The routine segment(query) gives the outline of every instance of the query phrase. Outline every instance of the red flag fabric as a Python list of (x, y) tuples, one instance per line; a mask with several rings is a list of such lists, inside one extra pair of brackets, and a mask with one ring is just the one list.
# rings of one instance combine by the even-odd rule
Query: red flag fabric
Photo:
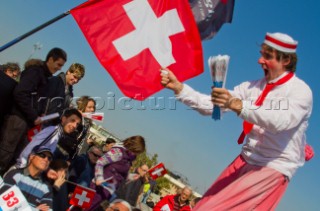
[(39, 133), (41, 129), (41, 125), (36, 125), (36, 126), (28, 130), (27, 135), (28, 140), (31, 141), (34, 136), (38, 133)]
[(305, 149), (305, 161), (307, 161), (311, 160), (314, 156), (314, 151), (311, 145), (306, 144)]
[(189, 5), (187, 0), (141, 0), (137, 1), (127, 0), (92, 0), (85, 3), (74, 8), (70, 11), (83, 33), (99, 61), (109, 73), (122, 92), (128, 97), (139, 100), (143, 100), (147, 97), (155, 93), (163, 88), (160, 82), (160, 67), (167, 67), (175, 73), (179, 80), (184, 81), (203, 72), (203, 56), (200, 36)]
[(201, 36), (201, 39), (204, 40), (210, 39), (217, 33), (224, 23), (231, 23), (233, 15), (234, 5), (235, 0), (189, 0), (192, 10), (195, 19)]
[(151, 178), (155, 180), (159, 177), (160, 177), (164, 176), (167, 172), (167, 171), (163, 163), (159, 163), (148, 171), (150, 176), (153, 177)]
[(104, 113), (82, 113), (84, 117), (94, 120), (96, 120), (100, 122), (103, 122), (104, 117)]
[(69, 202), (72, 205), (77, 206), (83, 208), (89, 208), (95, 195), (95, 190), (87, 188), (86, 188), (82, 186), (77, 185)]

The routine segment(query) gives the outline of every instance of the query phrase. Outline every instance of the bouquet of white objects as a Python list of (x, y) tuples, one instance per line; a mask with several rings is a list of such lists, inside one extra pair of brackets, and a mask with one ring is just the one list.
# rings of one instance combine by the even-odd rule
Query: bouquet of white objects
[[(225, 87), (227, 73), (230, 56), (226, 55), (219, 55), (217, 56), (213, 56), (209, 57), (208, 61), (210, 72), (212, 78), (213, 84), (214, 87), (223, 88)], [(214, 120), (220, 120), (221, 118), (221, 111), (219, 107), (218, 106), (214, 106), (213, 110), (212, 117)]]

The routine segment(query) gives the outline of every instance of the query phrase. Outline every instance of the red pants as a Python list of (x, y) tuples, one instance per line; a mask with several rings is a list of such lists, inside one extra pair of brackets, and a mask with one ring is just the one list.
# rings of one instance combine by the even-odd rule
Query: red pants
[(198, 202), (193, 211), (230, 210), (244, 211), (251, 210), (259, 210), (263, 211), (275, 209), (285, 191), (288, 184), (288, 179), (284, 175), (277, 171), (267, 167), (257, 166), (248, 164), (240, 155), (226, 168), (214, 183), (207, 191), (204, 195), (202, 200)]

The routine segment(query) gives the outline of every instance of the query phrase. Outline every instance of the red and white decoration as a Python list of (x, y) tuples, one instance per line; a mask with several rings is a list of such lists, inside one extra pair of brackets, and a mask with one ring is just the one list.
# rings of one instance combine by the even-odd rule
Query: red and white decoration
[(298, 43), (297, 41), (293, 40), (293, 38), (286, 34), (280, 33), (267, 33), (265, 37), (264, 43), (282, 52), (291, 53), (295, 53)]
[(167, 171), (163, 163), (160, 163), (158, 164), (149, 170), (149, 173), (152, 178), (153, 179), (155, 180), (160, 177), (164, 176), (167, 172)]
[(71, 12), (99, 61), (110, 74), (120, 89), (127, 96), (139, 100), (143, 100), (147, 97), (162, 89), (160, 71), (160, 67), (167, 67), (174, 72), (180, 81), (184, 81), (203, 72), (203, 59), (201, 41), (197, 27), (189, 4), (187, 0), (102, 0), (91, 0), (72, 9)]
[(74, 191), (69, 203), (72, 205), (77, 206), (83, 208), (89, 208), (95, 195), (95, 190), (87, 188), (86, 188), (82, 186), (77, 185)]
[(0, 195), (0, 210), (7, 211), (17, 211), (15, 210), (24, 211), (32, 211), (33, 209), (29, 206), (28, 202), (24, 196), (19, 188), (15, 185), (13, 186), (4, 192)]
[(84, 117), (94, 120), (98, 121), (99, 122), (103, 122), (104, 118), (104, 113), (82, 113)]
[(36, 126), (28, 130), (27, 135), (28, 140), (31, 141), (34, 136), (41, 131), (41, 125), (36, 125)]

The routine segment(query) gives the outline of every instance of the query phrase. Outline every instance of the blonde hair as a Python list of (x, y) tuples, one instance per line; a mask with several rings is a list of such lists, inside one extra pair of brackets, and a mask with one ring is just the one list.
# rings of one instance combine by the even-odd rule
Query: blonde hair
[(71, 64), (71, 65), (67, 71), (67, 72), (75, 74), (76, 76), (79, 80), (84, 77), (85, 73), (85, 69), (84, 65), (78, 63), (75, 63)]
[(87, 105), (90, 101), (94, 102), (95, 107), (96, 105), (96, 101), (92, 98), (88, 96), (83, 96), (81, 97), (76, 101), (77, 107), (78, 110), (82, 112), (85, 112), (85, 110), (87, 106)]

